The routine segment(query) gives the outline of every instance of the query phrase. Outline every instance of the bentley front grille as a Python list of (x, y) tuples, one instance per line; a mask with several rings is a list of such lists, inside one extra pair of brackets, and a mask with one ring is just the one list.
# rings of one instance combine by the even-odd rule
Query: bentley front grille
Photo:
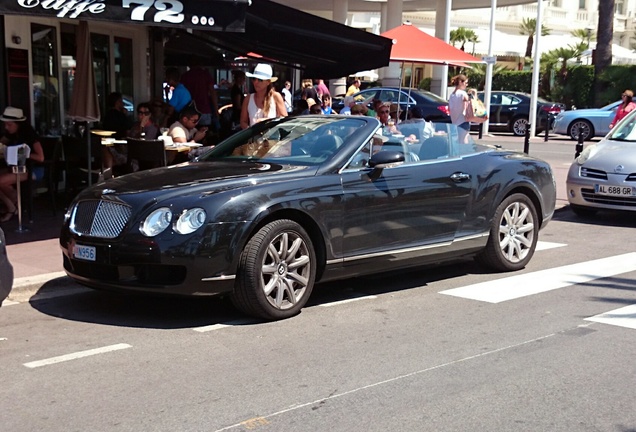
[(70, 227), (71, 231), (75, 234), (108, 239), (116, 238), (120, 235), (132, 214), (131, 207), (127, 205), (110, 201), (98, 200), (91, 201), (82, 201), (77, 204), (71, 216)]

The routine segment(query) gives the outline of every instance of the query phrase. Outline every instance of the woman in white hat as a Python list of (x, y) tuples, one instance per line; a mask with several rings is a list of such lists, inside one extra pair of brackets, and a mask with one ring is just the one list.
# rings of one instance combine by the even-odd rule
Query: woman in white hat
[(274, 88), (273, 84), (278, 78), (274, 77), (271, 65), (261, 63), (256, 66), (253, 73), (248, 72), (244, 75), (251, 78), (255, 92), (247, 96), (243, 101), (240, 120), (241, 128), (244, 129), (264, 119), (288, 116), (283, 97)]
[[(0, 117), (0, 121), (4, 122), (4, 130), (3, 135), (0, 141), (8, 147), (24, 144), (28, 145), (30, 149), (30, 155), (26, 162), (27, 169), (27, 173), (20, 174), (20, 182), (27, 180), (28, 176), (32, 171), (31, 166), (33, 161), (41, 162), (44, 161), (44, 153), (38, 137), (32, 126), (27, 122), (22, 110), (14, 107), (7, 107)], [(14, 187), (17, 181), (17, 176), (10, 171), (7, 167), (0, 169), (0, 200), (4, 205), (5, 209), (5, 213), (0, 216), (0, 222), (5, 222), (11, 219), (15, 215), (17, 215), (17, 193)]]

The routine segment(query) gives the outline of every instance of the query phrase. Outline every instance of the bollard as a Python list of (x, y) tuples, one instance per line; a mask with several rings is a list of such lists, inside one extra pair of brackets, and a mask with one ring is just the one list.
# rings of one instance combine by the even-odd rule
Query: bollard
[(526, 126), (524, 144), (524, 153), (529, 154), (529, 150), (530, 134), (531, 125), (529, 122)]
[(480, 123), (478, 127), (478, 139), (480, 139), (481, 140), (483, 136), (483, 123)]
[(580, 155), (583, 150), (584, 137), (583, 136), (583, 127), (579, 125), (578, 132), (578, 136), (577, 143), (575, 147), (575, 160)]
[(544, 133), (544, 142), (547, 142), (548, 140), (550, 124), (551, 124), (551, 118), (552, 114), (548, 112), (546, 120), (546, 125)]

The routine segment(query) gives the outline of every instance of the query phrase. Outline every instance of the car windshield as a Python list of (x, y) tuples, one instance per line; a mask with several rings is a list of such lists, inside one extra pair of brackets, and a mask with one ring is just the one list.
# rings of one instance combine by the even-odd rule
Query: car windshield
[(628, 116), (619, 123), (616, 127), (612, 129), (607, 139), (618, 141), (623, 141), (636, 142), (636, 111), (632, 111)]
[(234, 135), (221, 143), (198, 159), (203, 161), (225, 159), (312, 166), (320, 164), (333, 156), (349, 137), (367, 125), (369, 120), (353, 116), (348, 118), (324, 116), (314, 117), (306, 116), (276, 119), (259, 123)]

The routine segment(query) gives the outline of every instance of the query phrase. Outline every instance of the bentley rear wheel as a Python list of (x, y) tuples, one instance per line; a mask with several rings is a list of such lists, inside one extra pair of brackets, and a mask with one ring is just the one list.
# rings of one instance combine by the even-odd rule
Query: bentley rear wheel
[(539, 224), (535, 207), (531, 200), (524, 194), (518, 193), (505, 198), (498, 207), (493, 218), (490, 234), (486, 247), (477, 257), (478, 261), (498, 271), (514, 271), (524, 268), (533, 256), (538, 238)]
[(263, 227), (250, 239), (241, 255), (235, 288), (232, 297), (233, 304), (246, 314), (269, 320), (285, 319), (298, 314), (307, 301), (313, 289), (316, 271), (316, 255), (310, 238), (304, 229), (294, 221), (283, 219), (271, 222)]

